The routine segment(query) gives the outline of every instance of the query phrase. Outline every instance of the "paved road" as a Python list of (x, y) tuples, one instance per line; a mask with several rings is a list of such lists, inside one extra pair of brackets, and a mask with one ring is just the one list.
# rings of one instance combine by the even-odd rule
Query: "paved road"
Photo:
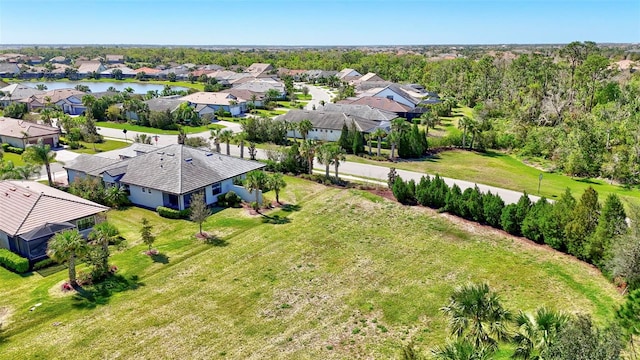
[(317, 109), (319, 107), (322, 100), (327, 103), (331, 101), (332, 96), (329, 91), (320, 87), (314, 85), (299, 83), (301, 84), (296, 84), (301, 87), (306, 85), (309, 89), (309, 92), (312, 96), (312, 98), (306, 106), (305, 109), (312, 110), (314, 105)]

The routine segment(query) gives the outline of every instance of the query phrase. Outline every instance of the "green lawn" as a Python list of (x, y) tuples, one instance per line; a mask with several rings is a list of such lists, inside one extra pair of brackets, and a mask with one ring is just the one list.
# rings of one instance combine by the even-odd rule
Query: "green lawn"
[(298, 100), (312, 100), (312, 96), (311, 94), (307, 94), (306, 96), (301, 92), (296, 92), (295, 95), (296, 95)]
[(13, 162), (15, 166), (21, 166), (25, 164), (23, 160), (21, 155), (13, 153), (5, 152), (4, 151), (2, 159), (5, 161), (9, 161), (9, 160)]
[(284, 114), (288, 111), (284, 110), (271, 110), (259, 109), (255, 109), (256, 115), (261, 116), (273, 117)]
[[(280, 198), (293, 205), (291, 212), (280, 211), (270, 214), (288, 218), (289, 224), (263, 224), (261, 216), (249, 216), (243, 209), (226, 209), (210, 217), (203, 228), (222, 239), (215, 246), (193, 238), (198, 226), (188, 221), (160, 219), (154, 212), (136, 208), (110, 212), (108, 216), (127, 240), (127, 248), (111, 257), (123, 277), (138, 276), (137, 288), (119, 292), (110, 297), (97, 296), (93, 299), (61, 293), (59, 289), (67, 274), (64, 270), (44, 278), (36, 273), (19, 276), (0, 268), (0, 320), (5, 330), (0, 336), (0, 354), (7, 359), (61, 358), (70, 359), (107, 358), (285, 358), (296, 359), (401, 358), (401, 347), (411, 340), (425, 353), (446, 338), (446, 321), (440, 310), (454, 287), (469, 281), (486, 281), (499, 293), (508, 309), (529, 311), (543, 305), (569, 312), (591, 312), (600, 323), (613, 317), (613, 308), (623, 300), (614, 287), (593, 268), (574, 259), (538, 246), (505, 237), (498, 231), (463, 228), (431, 210), (404, 207), (363, 191), (334, 189), (287, 177), (288, 186)], [(141, 217), (149, 218), (158, 237), (155, 246), (163, 255), (153, 259), (141, 253), (146, 247), (138, 240)], [(496, 358), (509, 359), (507, 351)]]
[[(106, 140), (101, 143), (92, 144), (94, 143), (80, 142), (80, 143), (84, 148), (74, 150), (70, 150), (78, 153), (91, 154), (95, 154), (99, 152), (102, 152), (114, 150), (126, 147), (132, 144), (126, 142), (113, 140)], [(96, 149), (94, 151), (94, 144)]]
[(539, 175), (544, 174), (539, 194), (551, 199), (559, 197), (567, 187), (571, 189), (575, 197), (579, 197), (588, 186), (592, 186), (600, 195), (600, 199), (604, 200), (609, 193), (615, 193), (628, 202), (640, 203), (640, 193), (637, 189), (629, 190), (617, 185), (611, 185), (607, 182), (602, 180), (572, 178), (561, 174), (545, 172), (525, 164), (513, 156), (491, 151), (486, 153), (482, 153), (460, 150), (453, 150), (439, 153), (433, 157), (418, 161), (379, 162), (349, 155), (348, 161), (372, 164), (389, 167), (432, 174), (439, 174), (443, 176), (505, 188), (518, 191), (526, 191), (530, 194), (538, 195), (538, 185)]
[[(138, 132), (156, 134), (175, 135), (179, 134), (177, 130), (164, 130), (155, 128), (136, 125), (131, 124), (127, 123), (103, 122), (96, 122), (96, 127), (101, 127), (117, 129), (126, 129), (129, 131), (134, 131)], [(183, 126), (184, 131), (188, 134), (198, 133), (207, 131), (211, 129), (224, 128), (225, 126), (218, 124), (210, 124), (196, 127), (188, 126)]]

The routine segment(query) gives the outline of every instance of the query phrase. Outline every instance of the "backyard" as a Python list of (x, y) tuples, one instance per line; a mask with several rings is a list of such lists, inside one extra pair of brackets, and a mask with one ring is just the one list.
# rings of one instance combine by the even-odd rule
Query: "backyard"
[[(0, 268), (0, 322), (5, 330), (0, 335), (0, 354), (9, 359), (56, 358), (249, 358), (398, 358), (404, 345), (412, 341), (424, 352), (445, 340), (447, 323), (440, 310), (454, 287), (471, 281), (487, 281), (501, 296), (508, 309), (530, 311), (542, 305), (571, 312), (591, 312), (599, 323), (612, 318), (614, 306), (622, 300), (615, 287), (593, 268), (570, 257), (487, 228), (467, 225), (427, 209), (405, 207), (364, 191), (329, 188), (297, 178), (286, 177), (288, 185), (280, 196), (290, 207), (267, 214), (287, 219), (278, 225), (263, 223), (262, 216), (251, 216), (243, 209), (226, 209), (215, 213), (204, 223), (204, 229), (216, 238), (210, 244), (194, 238), (198, 225), (189, 221), (161, 219), (154, 212), (137, 208), (109, 212), (108, 218), (127, 240), (126, 250), (116, 252), (110, 261), (118, 267), (127, 289), (109, 296), (74, 296), (59, 291), (67, 273), (63, 270), (47, 277), (35, 273), (19, 276)], [(146, 249), (139, 239), (140, 222), (143, 217), (150, 219), (160, 255), (152, 258), (141, 253)], [(504, 349), (497, 358), (508, 359), (510, 354)]]

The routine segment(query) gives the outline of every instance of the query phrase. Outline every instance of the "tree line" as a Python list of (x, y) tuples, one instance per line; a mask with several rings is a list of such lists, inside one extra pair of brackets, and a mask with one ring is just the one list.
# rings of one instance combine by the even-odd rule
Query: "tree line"
[(543, 197), (534, 203), (525, 192), (517, 203), (506, 205), (500, 196), (491, 192), (483, 193), (477, 187), (461, 190), (457, 183), (450, 187), (437, 174), (435, 177), (423, 176), (417, 184), (414, 180), (405, 181), (392, 169), (389, 174), (389, 184), (394, 196), (400, 203), (408, 205), (420, 205), (444, 211), (463, 218), (500, 229), (517, 236), (523, 236), (539, 244), (544, 244), (595, 265), (608, 277), (632, 290), (640, 288), (640, 244), (636, 241), (640, 231), (640, 208), (633, 207), (628, 224), (625, 210), (619, 198), (614, 194), (607, 195), (604, 205), (600, 205), (597, 192), (591, 186), (585, 190), (579, 200), (574, 199), (569, 189), (555, 202), (550, 202)]

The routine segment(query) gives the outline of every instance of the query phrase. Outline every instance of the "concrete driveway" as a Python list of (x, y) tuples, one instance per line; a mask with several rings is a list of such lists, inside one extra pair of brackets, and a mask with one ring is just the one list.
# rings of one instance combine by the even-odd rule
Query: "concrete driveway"
[(300, 83), (295, 84), (301, 88), (305, 86), (309, 88), (309, 94), (311, 94), (312, 98), (306, 106), (305, 109), (312, 110), (315, 104), (316, 109), (320, 106), (320, 101), (324, 101), (326, 103), (331, 102), (332, 94), (327, 90), (318, 86), (308, 84)]

